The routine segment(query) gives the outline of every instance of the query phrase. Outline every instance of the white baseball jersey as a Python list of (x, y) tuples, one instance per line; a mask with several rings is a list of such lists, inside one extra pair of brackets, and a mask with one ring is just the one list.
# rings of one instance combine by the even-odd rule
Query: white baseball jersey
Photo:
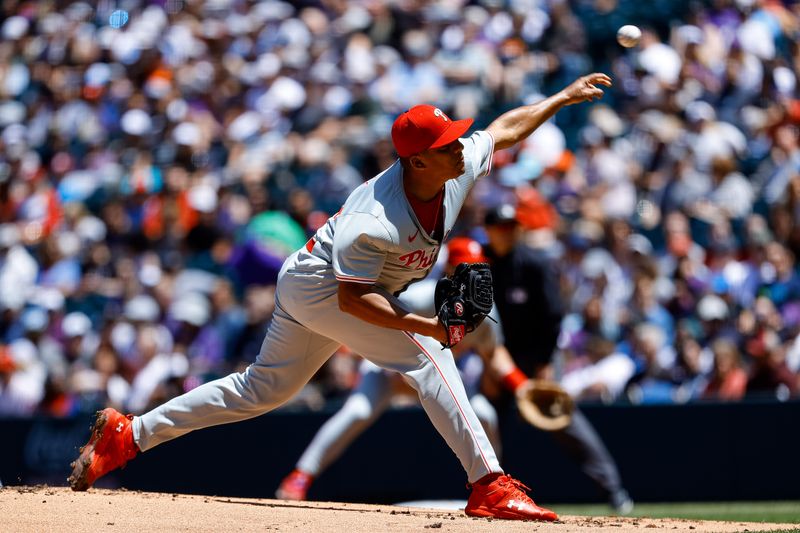
[[(392, 294), (399, 295), (410, 283), (425, 278), (436, 260), (441, 244), (432, 238), (420, 224), (407, 198), (403, 184), (403, 169), (399, 160), (385, 171), (353, 191), (339, 212), (328, 220), (317, 232), (306, 248), (293, 257), (295, 264), (290, 266), (288, 272), (314, 270), (320, 275), (333, 277), (340, 281), (374, 284)], [(465, 173), (446, 183), (443, 203), (444, 237), (448, 235), (467, 196), (477, 178), (485, 175), (490, 171), (494, 144), (493, 138), (488, 132), (478, 131), (468, 138), (460, 140), (464, 146)]]

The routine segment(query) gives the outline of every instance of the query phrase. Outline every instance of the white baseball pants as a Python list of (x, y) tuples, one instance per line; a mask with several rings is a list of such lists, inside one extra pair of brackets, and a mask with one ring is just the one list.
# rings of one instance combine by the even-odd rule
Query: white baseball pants
[(202, 385), (134, 419), (133, 426), (134, 438), (142, 452), (197, 429), (256, 417), (278, 407), (299, 391), (341, 344), (386, 369), (402, 373), (407, 382), (418, 392), (422, 406), (436, 428), (456, 454), (467, 474), (470, 483), (489, 473), (502, 471), (490, 442), (471, 406), (450, 350), (442, 350), (437, 340), (421, 335), (374, 326), (339, 310), (335, 281), (323, 275), (294, 272), (280, 276), (276, 296), (276, 311), (257, 360), (244, 371)]

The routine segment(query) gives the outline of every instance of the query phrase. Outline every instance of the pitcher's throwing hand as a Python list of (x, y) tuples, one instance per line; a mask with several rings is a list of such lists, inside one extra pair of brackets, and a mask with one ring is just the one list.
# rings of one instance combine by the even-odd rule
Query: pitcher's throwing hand
[(612, 87), (612, 81), (610, 77), (603, 73), (593, 73), (586, 76), (581, 77), (564, 89), (562, 92), (567, 99), (566, 105), (570, 105), (601, 98), (605, 92), (598, 85), (608, 87)]

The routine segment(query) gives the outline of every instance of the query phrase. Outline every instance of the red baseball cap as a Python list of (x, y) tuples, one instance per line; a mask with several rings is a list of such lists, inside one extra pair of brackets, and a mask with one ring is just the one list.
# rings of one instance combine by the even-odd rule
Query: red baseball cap
[(400, 157), (406, 157), (423, 152), (428, 149), (442, 147), (454, 141), (463, 135), (473, 123), (473, 119), (466, 119), (453, 121), (440, 109), (430, 105), (417, 105), (403, 113), (394, 121), (391, 133), (394, 146)]
[(448, 244), (448, 256), (447, 261), (450, 266), (456, 266), (462, 262), (471, 263), (475, 263), (488, 262), (483, 252), (482, 246), (476, 241), (467, 237), (454, 237)]

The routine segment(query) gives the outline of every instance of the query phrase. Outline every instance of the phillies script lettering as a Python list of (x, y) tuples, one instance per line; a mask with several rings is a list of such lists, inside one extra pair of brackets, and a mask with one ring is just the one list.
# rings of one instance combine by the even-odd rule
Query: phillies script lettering
[(434, 248), (428, 254), (423, 250), (415, 250), (407, 254), (399, 256), (399, 261), (403, 262), (405, 267), (417, 270), (426, 269), (430, 267), (436, 260), (438, 249)]

